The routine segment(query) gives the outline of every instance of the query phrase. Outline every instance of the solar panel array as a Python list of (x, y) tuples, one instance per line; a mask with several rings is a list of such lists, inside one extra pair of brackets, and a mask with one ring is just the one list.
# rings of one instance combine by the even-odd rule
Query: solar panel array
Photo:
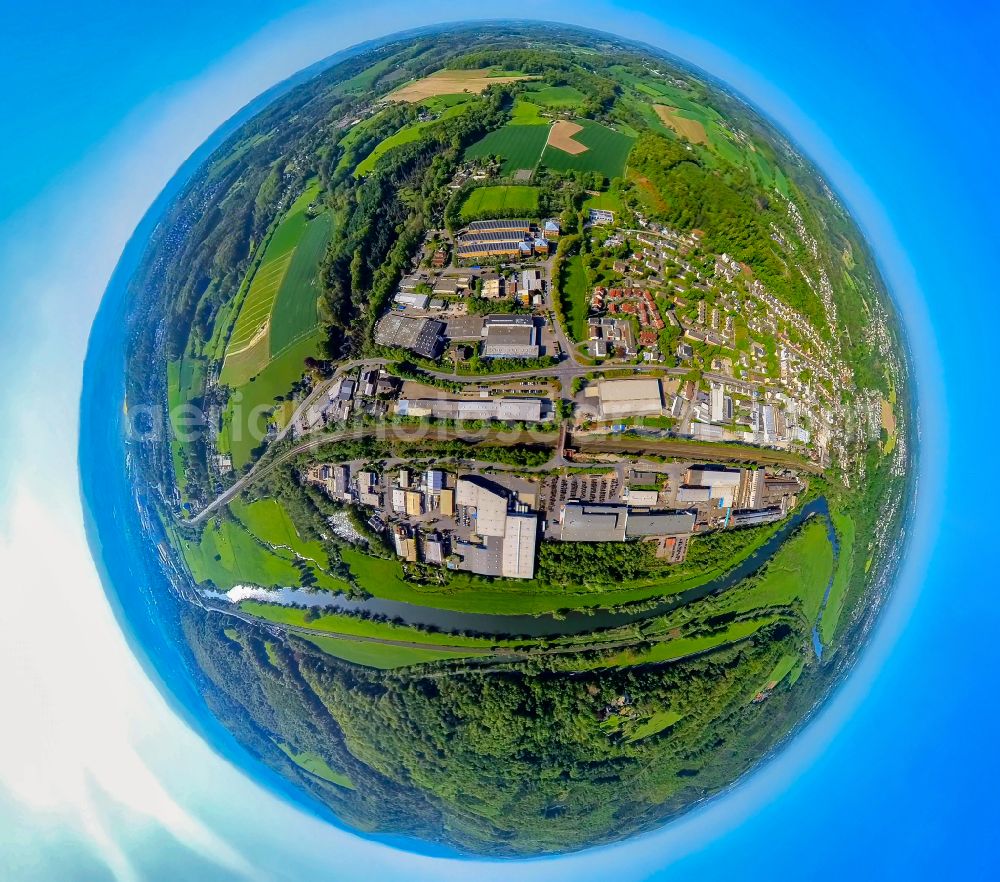
[(518, 231), (525, 234), (530, 230), (531, 222), (527, 220), (519, 219), (494, 219), (490, 220), (475, 221), (470, 223), (467, 228), (470, 233), (478, 233), (490, 231)]

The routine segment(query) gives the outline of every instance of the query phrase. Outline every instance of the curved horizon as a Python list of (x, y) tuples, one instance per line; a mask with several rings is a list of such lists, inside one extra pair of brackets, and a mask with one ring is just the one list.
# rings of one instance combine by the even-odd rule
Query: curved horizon
[[(906, 329), (905, 337), (911, 350), (912, 430), (921, 432), (919, 469), (914, 471), (913, 480), (920, 482), (915, 495), (912, 529), (906, 530), (909, 550), (892, 593), (852, 672), (786, 744), (721, 794), (662, 829), (644, 833), (624, 843), (598, 847), (602, 858), (585, 867), (581, 860), (598, 858), (593, 849), (563, 858), (535, 858), (525, 865), (565, 861), (574, 874), (598, 873), (602, 864), (619, 859), (621, 851), (632, 849), (636, 855), (671, 843), (674, 848), (671, 865), (696, 848), (680, 842), (693, 826), (707, 842), (716, 841), (770, 799), (792, 789), (791, 777), (811, 766), (820, 752), (836, 735), (851, 712), (857, 709), (903, 628), (914, 605), (940, 519), (933, 516), (944, 498), (943, 475), (929, 464), (947, 459), (946, 424), (924, 421), (924, 414), (943, 411), (942, 375), (923, 299), (911, 271), (881, 212), (866, 189), (855, 191), (849, 175), (838, 178), (815, 152), (803, 146), (803, 152), (831, 183), (867, 236)], [(143, 229), (154, 224), (170, 193), (182, 185), (212, 143), (267, 96), (273, 97), (274, 86), (240, 107), (198, 148), (190, 153), (153, 201), (136, 228), (107, 288), (111, 291), (130, 253), (142, 247)], [(188, 725), (204, 728), (204, 720), (190, 710), (146, 655), (147, 644), (126, 631), (130, 648), (175, 713), (179, 711)], [(239, 766), (244, 759), (216, 741), (212, 749)], [(778, 123), (794, 143), (801, 143), (792, 125), (778, 117)], [(22, 477), (0, 473), (0, 486), (15, 487)], [(268, 786), (285, 801), (290, 795), (272, 782)], [(647, 854), (648, 867), (663, 866), (663, 856), (653, 859)], [(94, 533), (88, 528), (93, 552), (100, 557)], [(105, 582), (104, 589), (113, 606), (117, 597)], [(120, 608), (113, 608), (120, 625), (127, 624)], [(309, 62), (303, 71), (325, 62)], [(404, 844), (389, 841), (390, 850)], [(838, 160), (825, 157), (835, 169)], [(84, 491), (84, 508), (90, 508)]]

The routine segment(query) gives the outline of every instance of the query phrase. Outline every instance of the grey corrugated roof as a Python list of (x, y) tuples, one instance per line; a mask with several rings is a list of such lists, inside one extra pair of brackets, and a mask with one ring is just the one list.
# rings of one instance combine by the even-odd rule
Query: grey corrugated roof
[(577, 503), (567, 503), (564, 507), (560, 538), (564, 541), (596, 542), (601, 541), (623, 541), (625, 537), (627, 510), (625, 505), (596, 505)]
[(693, 512), (667, 512), (661, 511), (641, 513), (630, 512), (627, 523), (626, 536), (631, 537), (677, 535), (691, 532), (694, 526), (696, 517)]

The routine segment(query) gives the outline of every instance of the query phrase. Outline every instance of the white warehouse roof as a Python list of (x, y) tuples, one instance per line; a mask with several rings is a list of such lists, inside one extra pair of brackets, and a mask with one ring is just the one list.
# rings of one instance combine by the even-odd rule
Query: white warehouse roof
[(652, 378), (601, 380), (598, 385), (598, 392), (602, 415), (606, 418), (611, 418), (641, 415), (661, 415), (663, 406), (660, 380)]

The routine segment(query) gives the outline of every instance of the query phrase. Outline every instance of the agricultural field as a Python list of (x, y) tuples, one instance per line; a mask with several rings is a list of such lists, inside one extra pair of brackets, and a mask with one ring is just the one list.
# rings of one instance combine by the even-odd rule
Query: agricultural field
[(565, 120), (558, 120), (552, 126), (549, 132), (547, 146), (572, 155), (578, 155), (587, 151), (587, 146), (580, 141), (576, 140), (575, 136), (583, 130), (583, 126), (578, 123)]
[(693, 143), (700, 144), (708, 144), (708, 138), (704, 124), (698, 119), (683, 115), (677, 108), (661, 104), (655, 104), (654, 109), (661, 121), (677, 133)]
[(271, 358), (278, 356), (286, 349), (316, 330), (318, 322), (318, 300), (320, 295), (319, 267), (332, 232), (333, 222), (330, 212), (324, 212), (308, 222), (290, 263), (277, 295), (271, 318), (269, 337)]
[(530, 78), (524, 74), (487, 68), (470, 70), (452, 69), (444, 69), (411, 83), (404, 85), (387, 96), (390, 100), (416, 103), (433, 96), (467, 93), (479, 94), (491, 85), (513, 82)]
[(464, 220), (472, 220), (491, 212), (500, 217), (515, 215), (533, 217), (538, 213), (538, 187), (522, 185), (500, 185), (475, 188), (468, 196), (462, 207), (462, 216)]
[(271, 235), (259, 265), (253, 275), (229, 338), (220, 382), (233, 386), (239, 386), (247, 382), (266, 367), (273, 354), (269, 338), (275, 304), (299, 243), (312, 223), (307, 216), (306, 209), (319, 196), (319, 183), (313, 181), (296, 200)]
[(205, 360), (187, 356), (167, 363), (167, 385), (169, 414), (172, 430), (170, 434), (171, 452), (180, 493), (184, 496), (186, 485), (183, 452), (186, 442), (182, 439), (184, 431), (182, 406), (201, 396), (205, 380)]
[(511, 111), (511, 124), (522, 125), (548, 125), (552, 122), (549, 118), (541, 115), (542, 109), (540, 105), (527, 100), (522, 96), (518, 96)]
[[(628, 156), (635, 139), (630, 136), (589, 120), (579, 120), (575, 122), (580, 128), (571, 132), (567, 128), (562, 128), (557, 141), (550, 138), (542, 154), (542, 164), (559, 171), (583, 171), (598, 172), (608, 178), (619, 177), (623, 174)], [(569, 133), (568, 141), (561, 133)], [(570, 141), (584, 149), (570, 145)], [(577, 152), (567, 152), (567, 147)], [(554, 125), (552, 131), (558, 131)]]
[(490, 133), (466, 149), (465, 159), (474, 159), (492, 155), (500, 156), (503, 160), (501, 172), (505, 176), (510, 175), (520, 169), (535, 169), (545, 147), (549, 129), (546, 125), (509, 123), (499, 129)]
[(613, 76), (630, 90), (621, 100), (632, 110), (640, 114), (652, 129), (685, 137), (693, 144), (704, 149), (706, 160), (721, 167), (728, 165), (742, 166), (752, 174), (759, 185), (767, 189), (776, 188), (786, 196), (791, 195), (788, 182), (774, 158), (766, 153), (763, 145), (755, 143), (740, 143), (725, 126), (723, 118), (714, 108), (693, 100), (689, 91), (653, 77), (639, 77), (623, 68), (615, 66), (609, 69)]
[(371, 89), (377, 80), (391, 70), (397, 63), (397, 56), (390, 56), (379, 61), (368, 68), (340, 84), (338, 88), (341, 92), (352, 94), (363, 94)]

